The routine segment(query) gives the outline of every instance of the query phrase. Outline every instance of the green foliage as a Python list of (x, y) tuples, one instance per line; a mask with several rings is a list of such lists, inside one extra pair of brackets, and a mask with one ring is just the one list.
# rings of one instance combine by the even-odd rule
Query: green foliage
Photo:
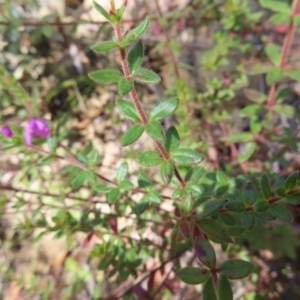
[(187, 267), (177, 271), (177, 276), (183, 281), (188, 284), (199, 284), (204, 282), (209, 278), (210, 274), (208, 270), (207, 269), (203, 269), (192, 267)]
[[(102, 148), (91, 142), (79, 150), (72, 146), (78, 135), (75, 131), (86, 122), (69, 127), (69, 116), (75, 114), (71, 107), (63, 113), (64, 117), (51, 115), (51, 136), (47, 138), (47, 147), (42, 146), (44, 140), (39, 131), (34, 145), (25, 144), (20, 128), (12, 124), (13, 138), (1, 133), (2, 150), (21, 151), (17, 159), (23, 169), (16, 176), (28, 190), (18, 189), (14, 184), (1, 187), (15, 193), (13, 203), (9, 203), (10, 195), (1, 196), (0, 205), (1, 213), (11, 208), (24, 213), (24, 222), (20, 217), (19, 227), (24, 235), (33, 232), (38, 228), (56, 235), (65, 238), (70, 250), (74, 245), (74, 236), (78, 231), (87, 235), (84, 244), (89, 245), (93, 236), (98, 238), (90, 256), (96, 260), (97, 270), (87, 275), (70, 260), (65, 264), (84, 281), (86, 276), (98, 279), (99, 271), (106, 278), (116, 278), (119, 287), (133, 274), (137, 277), (149, 273), (148, 290), (139, 285), (145, 279), (137, 278), (138, 285), (125, 291), (130, 298), (132, 293), (141, 298), (162, 297), (162, 292), (169, 282), (153, 291), (153, 282), (156, 272), (161, 272), (166, 262), (173, 261), (178, 278), (187, 284), (203, 284), (202, 295), (203, 300), (233, 300), (233, 292), (229, 280), (239, 280), (250, 275), (254, 268), (251, 262), (238, 259), (226, 259), (232, 257), (258, 255), (262, 249), (270, 249), (276, 258), (285, 255), (295, 259), (298, 243), (290, 227), (280, 224), (277, 231), (269, 226), (269, 222), (278, 219), (282, 222), (293, 222), (293, 212), (290, 206), (300, 204), (300, 187), (296, 170), (284, 179), (273, 171), (276, 166), (281, 172), (296, 168), (289, 159), (288, 152), (297, 152), (299, 143), (297, 110), (286, 101), (295, 91), (284, 85), (300, 81), (298, 65), (286, 64), (293, 59), (283, 56), (291, 52), (285, 41), (283, 48), (274, 37), (274, 32), (268, 28), (272, 42), (266, 42), (262, 12), (252, 12), (247, 1), (227, 1), (218, 4), (213, 1), (191, 1), (186, 11), (172, 11), (158, 19), (164, 33), (173, 26), (191, 17), (184, 26), (196, 33), (204, 29), (219, 28), (210, 36), (215, 45), (200, 55), (201, 84), (194, 89), (179, 76), (185, 67), (195, 80), (198, 71), (196, 66), (188, 66), (178, 61), (184, 50), (192, 47), (185, 40), (181, 46), (169, 35), (153, 49), (144, 46), (141, 39), (150, 25), (149, 19), (145, 19), (133, 29), (123, 34), (122, 24), (126, 3), (117, 9), (112, 0), (109, 11), (94, 1), (94, 7), (114, 29), (114, 38), (92, 46), (92, 50), (102, 54), (114, 50), (113, 57), (119, 55), (122, 67), (107, 68), (106, 61), (101, 61), (102, 69), (88, 75), (97, 84), (114, 84), (109, 91), (125, 97), (103, 105), (91, 119), (91, 124), (101, 113), (115, 114), (115, 105), (123, 116), (117, 115), (110, 125), (121, 124), (120, 129), (128, 128), (120, 140), (123, 147), (133, 145), (145, 131), (157, 149), (148, 151), (146, 141), (138, 151), (136, 145), (122, 149), (119, 159), (138, 162), (142, 167), (154, 167), (151, 171), (145, 170), (145, 174), (134, 164), (116, 162), (117, 169), (113, 166), (109, 172), (102, 169)], [(56, 87), (49, 87), (50, 92), (34, 95), (40, 84), (28, 88), (27, 82), (17, 81), (12, 74), (19, 73), (7, 58), (5, 45), (4, 66), (0, 68), (1, 108), (5, 112), (4, 125), (14, 123), (7, 105), (15, 100), (18, 121), (22, 124), (27, 113), (32, 116), (51, 108), (51, 103), (44, 102), (43, 109), (38, 109), (37, 104), (44, 97), (56, 97)], [(282, 25), (287, 25), (285, 35), (292, 37), (293, 26), (299, 22), (295, 6), (276, 0), (260, 0), (260, 6), (275, 13), (268, 20), (280, 31)], [(73, 87), (79, 100), (81, 114), (90, 113), (84, 97), (90, 94), (96, 84), (91, 85), (89, 90), (78, 90), (80, 79), (60, 83), (68, 91), (60, 97), (65, 100)], [(170, 56), (175, 72), (171, 72), (169, 65), (151, 71), (153, 50), (157, 54), (165, 46), (171, 52)], [(163, 87), (169, 86), (163, 95), (151, 87), (158, 99), (154, 108), (152, 95), (139, 96), (146, 91), (140, 84), (158, 85), (163, 77)], [(197, 268), (192, 261), (182, 269), (180, 257), (192, 249), (202, 265)], [(8, 38), (17, 32), (13, 27), (31, 30), (18, 16), (12, 28), (5, 29), (4, 36)], [(159, 258), (161, 265), (158, 269), (149, 271), (146, 262), (149, 257)], [(32, 203), (22, 194), (32, 192), (34, 187), (39, 187), (42, 192), (33, 192), (37, 197), (36, 203)], [(213, 242), (220, 244), (225, 254), (220, 265)], [(49, 166), (55, 165), (58, 161), (64, 161), (64, 165), (49, 174)], [(51, 36), (52, 29), (42, 26), (43, 36)], [(111, 32), (104, 32), (101, 25), (98, 33), (107, 39)], [(252, 38), (257, 36), (263, 42), (258, 49)], [(260, 91), (252, 84), (257, 78), (260, 82)], [(144, 56), (149, 56), (146, 68), (142, 67)], [(13, 57), (24, 55), (24, 50), (14, 53)], [(32, 79), (29, 71), (22, 80)], [(26, 214), (26, 206), (30, 207), (30, 218)], [(49, 297), (52, 286), (43, 296)], [(196, 166), (205, 160), (204, 166)], [(75, 36), (77, 25), (72, 29)], [(262, 90), (271, 90), (266, 95)], [(201, 4), (201, 10), (194, 8)]]

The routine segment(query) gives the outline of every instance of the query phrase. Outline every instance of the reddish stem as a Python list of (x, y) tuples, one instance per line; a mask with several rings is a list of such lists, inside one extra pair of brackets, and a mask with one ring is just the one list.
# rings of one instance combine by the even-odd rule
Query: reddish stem
[[(137, 94), (135, 88), (133, 88), (130, 93), (131, 96), (133, 100), (135, 106), (141, 118), (142, 122), (144, 125), (148, 124), (148, 119), (143, 110), (141, 105)], [(126, 57), (126, 50), (123, 48), (121, 48), (120, 51), (122, 68), (126, 79), (130, 79), (131, 76), (128, 64)], [(155, 142), (157, 147), (161, 155), (165, 160), (169, 160), (170, 158), (169, 154), (168, 153), (160, 142), (156, 141)], [(115, 24), (114, 27), (117, 38), (119, 43), (121, 43), (123, 39), (122, 32), (119, 24)], [(185, 188), (186, 184), (180, 174), (176, 167), (174, 165), (174, 173), (180, 184), (182, 188)]]
[[(300, 10), (300, 0), (294, 0), (293, 9), (291, 18), (290, 22), (285, 38), (282, 48), (282, 52), (279, 67), (280, 69), (284, 69), (286, 65), (288, 57), (292, 43), (295, 31), (296, 24), (295, 23), (295, 18), (299, 12)], [(267, 108), (270, 109), (275, 105), (276, 96), (279, 85), (277, 82), (276, 84), (272, 85), (269, 94), (267, 104)]]

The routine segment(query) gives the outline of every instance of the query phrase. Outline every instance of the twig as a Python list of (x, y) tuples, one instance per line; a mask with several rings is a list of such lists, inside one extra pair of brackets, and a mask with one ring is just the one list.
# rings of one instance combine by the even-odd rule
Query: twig
[[(148, 119), (144, 112), (142, 108), (137, 94), (135, 88), (133, 88), (130, 93), (131, 97), (144, 125), (148, 124)], [(126, 78), (126, 79), (130, 79), (130, 73), (128, 63), (126, 57), (126, 52), (124, 48), (121, 48), (120, 51), (121, 58), (123, 71)], [(165, 160), (169, 160), (170, 158), (168, 153), (165, 149), (161, 142), (155, 141), (155, 143), (161, 155)], [(122, 32), (119, 24), (114, 24), (114, 27), (117, 38), (120, 43), (122, 42), (123, 38)], [(174, 167), (174, 173), (180, 184), (182, 188), (185, 188), (186, 184), (185, 182), (179, 173), (175, 165)]]

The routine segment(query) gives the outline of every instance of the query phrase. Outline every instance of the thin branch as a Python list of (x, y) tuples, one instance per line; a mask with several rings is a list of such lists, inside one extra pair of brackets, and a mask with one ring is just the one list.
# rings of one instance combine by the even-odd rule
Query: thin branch
[[(136, 88), (133, 88), (130, 93), (131, 96), (133, 100), (135, 106), (141, 118), (144, 125), (148, 124), (148, 119), (143, 110), (135, 89)], [(126, 79), (130, 79), (130, 73), (128, 63), (126, 57), (126, 50), (123, 48), (121, 48), (120, 51), (121, 58), (123, 71), (126, 78)], [(170, 158), (168, 153), (162, 144), (161, 142), (155, 141), (155, 143), (162, 156), (165, 160), (169, 160)], [(119, 43), (121, 43), (123, 39), (123, 37), (120, 26), (119, 24), (114, 24), (114, 27), (117, 38)], [(174, 167), (174, 173), (180, 184), (182, 188), (185, 188), (186, 184), (176, 167), (175, 165)]]

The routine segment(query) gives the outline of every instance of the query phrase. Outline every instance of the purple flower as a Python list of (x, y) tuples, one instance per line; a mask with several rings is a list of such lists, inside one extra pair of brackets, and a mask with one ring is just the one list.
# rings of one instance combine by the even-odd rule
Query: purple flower
[(13, 133), (8, 125), (6, 125), (1, 128), (1, 133), (5, 136), (9, 138), (12, 138), (13, 137)]
[(25, 140), (26, 144), (31, 145), (33, 137), (36, 136), (42, 138), (46, 138), (50, 136), (51, 134), (49, 126), (45, 121), (38, 119), (30, 119), (27, 124), (25, 130)]

